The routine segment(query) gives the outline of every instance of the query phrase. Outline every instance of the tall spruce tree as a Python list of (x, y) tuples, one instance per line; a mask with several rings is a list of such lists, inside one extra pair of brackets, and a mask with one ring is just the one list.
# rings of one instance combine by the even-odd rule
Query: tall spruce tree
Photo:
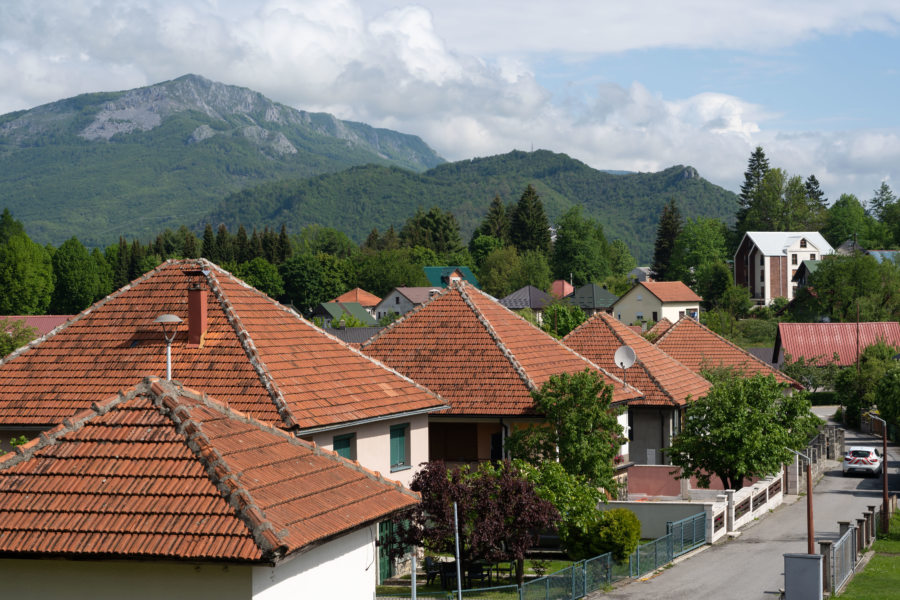
[(824, 193), (821, 189), (818, 181), (814, 174), (808, 177), (805, 182), (806, 195), (811, 205), (820, 207), (822, 210), (827, 209), (827, 200)]
[(473, 234), (472, 240), (476, 239), (479, 235), (484, 235), (491, 236), (501, 241), (504, 245), (509, 243), (510, 228), (510, 224), (506, 209), (498, 194), (492, 201), (484, 219)]
[(655, 280), (666, 281), (671, 277), (671, 266), (673, 252), (678, 238), (683, 226), (682, 218), (675, 200), (671, 199), (664, 207), (662, 212), (657, 230), (657, 236), (654, 249), (654, 257), (651, 269)]
[(887, 182), (882, 181), (880, 187), (874, 191), (874, 194), (868, 204), (867, 213), (871, 216), (879, 220), (884, 220), (885, 209), (896, 202), (897, 198), (893, 193)]
[(510, 239), (520, 253), (530, 250), (536, 250), (548, 255), (551, 248), (551, 237), (549, 223), (542, 204), (536, 191), (532, 185), (528, 185), (512, 212), (510, 227)]
[(739, 206), (737, 214), (736, 230), (740, 236), (747, 231), (744, 224), (748, 212), (762, 190), (763, 179), (769, 170), (769, 162), (761, 146), (757, 146), (752, 153), (748, 162), (748, 167), (744, 175), (745, 179), (741, 187), (741, 191), (739, 195)]

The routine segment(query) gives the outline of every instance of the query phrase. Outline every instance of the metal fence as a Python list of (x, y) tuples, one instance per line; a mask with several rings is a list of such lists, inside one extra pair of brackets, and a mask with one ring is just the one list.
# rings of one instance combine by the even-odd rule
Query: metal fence
[[(614, 561), (609, 553), (575, 563), (569, 567), (545, 576), (524, 583), (521, 587), (513, 585), (463, 590), (463, 599), (471, 600), (576, 600), (623, 579), (641, 577), (671, 562), (674, 558), (705, 544), (707, 526), (705, 513), (700, 513), (695, 516), (667, 524), (667, 535), (641, 545), (624, 561)], [(447, 600), (458, 597), (456, 592), (417, 593), (417, 598), (439, 598)], [(410, 598), (410, 594), (377, 595), (378, 600), (398, 600)]]
[(845, 532), (834, 544), (832, 548), (831, 567), (831, 584), (829, 588), (833, 594), (836, 590), (840, 590), (854, 572), (856, 558), (857, 538), (856, 540), (857, 528), (853, 527)]

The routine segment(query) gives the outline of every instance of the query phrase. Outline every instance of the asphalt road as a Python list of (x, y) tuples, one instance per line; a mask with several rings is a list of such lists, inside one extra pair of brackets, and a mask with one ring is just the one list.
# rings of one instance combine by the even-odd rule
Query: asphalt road
[[(787, 496), (785, 504), (744, 529), (739, 537), (698, 552), (646, 580), (629, 583), (610, 592), (589, 596), (597, 599), (622, 600), (631, 599), (700, 600), (710, 598), (737, 600), (775, 599), (784, 584), (784, 553), (807, 553), (806, 496)], [(881, 505), (881, 478), (866, 478), (858, 475), (843, 477), (839, 462), (829, 461), (825, 474), (814, 487), (813, 508), (816, 539), (838, 539), (838, 521), (855, 520), (870, 505)], [(897, 490), (900, 483), (899, 467), (900, 449), (888, 444), (889, 491)], [(845, 435), (847, 445), (881, 446), (880, 438), (849, 431)]]

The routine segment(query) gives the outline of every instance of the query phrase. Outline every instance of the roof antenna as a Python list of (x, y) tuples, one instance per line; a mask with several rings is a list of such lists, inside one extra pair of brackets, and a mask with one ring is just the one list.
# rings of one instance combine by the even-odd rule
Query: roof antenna
[(633, 366), (636, 359), (636, 355), (633, 349), (629, 346), (623, 345), (616, 350), (613, 359), (615, 364), (623, 370), (623, 383), (627, 384), (627, 369)]

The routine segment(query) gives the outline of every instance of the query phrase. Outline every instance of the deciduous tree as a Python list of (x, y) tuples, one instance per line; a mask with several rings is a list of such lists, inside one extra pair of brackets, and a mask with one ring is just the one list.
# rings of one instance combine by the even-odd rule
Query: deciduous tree
[(594, 219), (583, 216), (581, 206), (576, 204), (559, 219), (556, 238), (553, 249), (553, 270), (555, 277), (565, 279), (571, 277), (575, 286), (601, 281), (611, 273), (608, 244), (601, 224)]
[(816, 430), (818, 419), (810, 413), (810, 404), (806, 392), (796, 392), (790, 396), (784, 395), (784, 385), (771, 376), (755, 375), (747, 378), (733, 373), (724, 373), (714, 379), (713, 385), (707, 395), (688, 404), (683, 428), (666, 451), (674, 465), (682, 467), (682, 477), (695, 476), (702, 487), (708, 487), (711, 477), (718, 476), (726, 489), (740, 489), (747, 477), (763, 477), (780, 469), (781, 464), (791, 459), (792, 455), (787, 448), (800, 449), (806, 445)]
[(85, 248), (77, 239), (73, 237), (63, 243), (53, 255), (52, 262), (55, 282), (50, 309), (54, 314), (75, 314), (88, 307), (98, 295), (100, 284), (100, 276), (98, 272), (98, 265)]
[(50, 303), (53, 287), (53, 273), (50, 255), (45, 248), (34, 242), (25, 233), (17, 233), (9, 237), (5, 244), (0, 244), (0, 314), (13, 315), (29, 315), (44, 314)]

